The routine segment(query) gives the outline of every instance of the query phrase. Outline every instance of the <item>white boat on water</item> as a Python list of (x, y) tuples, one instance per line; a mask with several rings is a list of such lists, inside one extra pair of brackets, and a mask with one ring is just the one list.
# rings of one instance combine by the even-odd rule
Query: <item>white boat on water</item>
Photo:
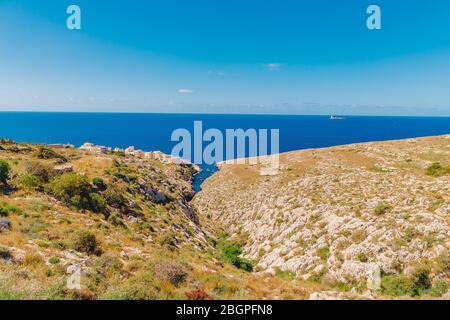
[(330, 118), (330, 120), (341, 120), (346, 119), (342, 116), (332, 115)]

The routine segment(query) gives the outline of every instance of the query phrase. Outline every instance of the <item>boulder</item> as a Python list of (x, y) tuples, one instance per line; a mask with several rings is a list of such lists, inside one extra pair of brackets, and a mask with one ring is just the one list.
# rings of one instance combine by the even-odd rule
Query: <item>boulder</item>
[(62, 165), (58, 165), (53, 168), (53, 171), (55, 175), (60, 175), (68, 173), (72, 173), (74, 170), (74, 169), (73, 165), (69, 164), (66, 164)]
[(11, 224), (9, 220), (0, 220), (0, 233), (11, 230)]

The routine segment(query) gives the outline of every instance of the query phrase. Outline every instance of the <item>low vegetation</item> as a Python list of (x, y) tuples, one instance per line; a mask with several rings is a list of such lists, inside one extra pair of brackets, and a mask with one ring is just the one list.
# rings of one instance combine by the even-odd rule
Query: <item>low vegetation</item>
[(426, 174), (433, 177), (440, 177), (445, 175), (450, 174), (450, 165), (444, 166), (443, 166), (439, 163), (434, 163), (426, 169)]
[(79, 231), (72, 236), (71, 246), (76, 251), (88, 254), (98, 254), (99, 250), (97, 241), (96, 236), (92, 232), (86, 231)]
[(53, 179), (48, 186), (49, 192), (64, 203), (79, 210), (90, 210), (94, 212), (104, 212), (106, 203), (102, 196), (94, 192), (91, 185), (85, 176), (82, 176), (75, 173), (67, 173)]
[(383, 277), (381, 282), (382, 294), (388, 296), (393, 296), (397, 297), (406, 296), (412, 297), (423, 296), (440, 297), (448, 292), (449, 286), (447, 282), (441, 279), (436, 279), (433, 283), (430, 277), (431, 270), (426, 266), (419, 266), (416, 270), (410, 277), (403, 275), (387, 275)]
[(67, 159), (65, 156), (64, 156), (60, 154), (49, 148), (43, 147), (39, 147), (35, 154), (35, 156), (39, 159), (56, 159), (66, 163)]
[(374, 211), (375, 215), (379, 216), (383, 215), (388, 212), (388, 211), (392, 209), (392, 207), (390, 205), (383, 202), (380, 202), (374, 209)]
[(223, 261), (231, 264), (238, 268), (248, 272), (253, 272), (253, 266), (252, 262), (241, 257), (242, 253), (242, 249), (240, 244), (234, 241), (228, 239), (228, 235), (221, 235), (218, 240), (216, 246), (220, 254), (220, 257)]
[(9, 164), (5, 161), (4, 160), (0, 160), (0, 183), (5, 184), (7, 183), (7, 181), (9, 174), (10, 168)]

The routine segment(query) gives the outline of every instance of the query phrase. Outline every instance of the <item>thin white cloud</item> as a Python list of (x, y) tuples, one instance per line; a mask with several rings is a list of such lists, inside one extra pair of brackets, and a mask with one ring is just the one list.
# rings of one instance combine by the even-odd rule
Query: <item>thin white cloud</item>
[(194, 93), (194, 90), (185, 88), (180, 88), (182, 89), (178, 89), (178, 93), (183, 94), (190, 94)]
[(279, 63), (270, 63), (263, 65), (267, 70), (271, 71), (275, 71), (280, 70), (283, 66), (284, 68), (284, 65)]

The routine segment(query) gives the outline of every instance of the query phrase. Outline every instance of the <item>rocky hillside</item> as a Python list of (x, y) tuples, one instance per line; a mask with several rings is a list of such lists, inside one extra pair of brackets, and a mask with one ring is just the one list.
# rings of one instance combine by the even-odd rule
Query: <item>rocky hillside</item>
[[(212, 230), (218, 225), (236, 238), (244, 239), (244, 256), (256, 264), (256, 270), (270, 273), (289, 272), (299, 278), (336, 287), (356, 290), (367, 287), (367, 279), (381, 294), (397, 296), (439, 295), (447, 293), (450, 271), (450, 135), (394, 141), (366, 143), (319, 149), (291, 152), (281, 155), (279, 174), (271, 176), (261, 176), (259, 165), (239, 165), (221, 164), (219, 172), (205, 182), (202, 191), (194, 198), (194, 203), (200, 214), (201, 223)], [(377, 274), (381, 275), (381, 287), (377, 287)]]
[[(96, 153), (67, 146), (39, 145), (0, 140), (0, 299), (311, 299), (354, 299), (403, 297), (450, 298), (448, 291), (450, 263), (449, 252), (449, 171), (450, 136), (353, 145), (317, 150), (308, 150), (283, 154), (279, 175), (261, 177), (258, 165), (223, 165), (219, 172), (206, 181), (200, 194), (194, 195), (191, 181), (197, 169), (193, 165), (168, 163), (126, 155), (121, 152)], [(376, 286), (377, 269), (381, 275), (381, 287)]]
[(279, 299), (308, 298), (311, 292), (323, 290), (320, 285), (303, 284), (284, 274), (277, 276), (253, 274), (251, 263), (240, 257), (241, 251), (240, 244), (229, 240), (226, 235), (213, 232), (205, 232), (190, 201), (194, 194), (191, 183), (196, 167), (186, 164), (167, 164), (154, 160), (146, 160), (111, 152), (106, 154), (92, 153), (71, 147), (36, 145), (0, 139), (0, 299), (217, 299)]

